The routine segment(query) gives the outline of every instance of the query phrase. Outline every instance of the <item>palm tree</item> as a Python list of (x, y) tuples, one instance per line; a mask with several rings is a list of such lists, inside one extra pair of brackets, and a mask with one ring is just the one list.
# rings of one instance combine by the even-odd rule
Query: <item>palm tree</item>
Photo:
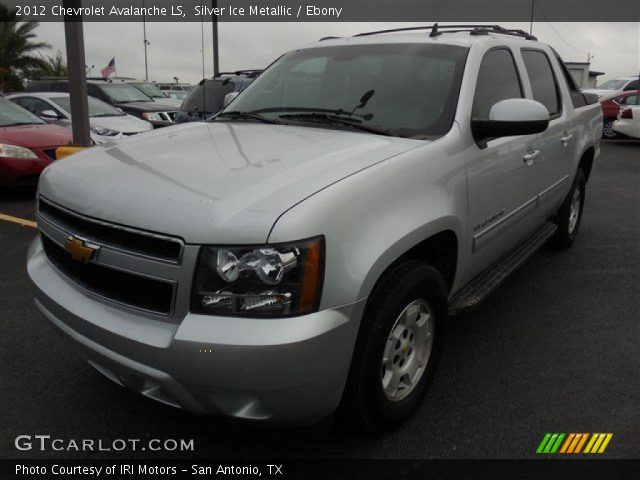
[(21, 22), (17, 18), (16, 9), (9, 9), (5, 4), (0, 4), (0, 90), (23, 90), (22, 80), (31, 73), (36, 72), (44, 67), (46, 62), (35, 52), (44, 49), (51, 49), (50, 45), (44, 42), (33, 41), (36, 37), (34, 31), (38, 26), (40, 22), (28, 21)]
[(49, 76), (64, 77), (68, 76), (68, 69), (66, 61), (63, 56), (62, 52), (58, 50), (54, 56), (50, 55), (43, 59), (45, 65), (37, 73), (42, 76)]

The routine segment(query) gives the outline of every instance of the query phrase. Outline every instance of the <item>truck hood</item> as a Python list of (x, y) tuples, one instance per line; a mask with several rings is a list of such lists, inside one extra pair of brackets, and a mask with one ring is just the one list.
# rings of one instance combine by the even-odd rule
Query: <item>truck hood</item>
[(54, 163), (41, 176), (39, 194), (79, 213), (112, 222), (181, 237), (188, 243), (241, 243), (264, 242), (277, 218), (288, 209), (318, 191), (364, 168), (421, 145), (424, 141), (396, 138), (341, 130), (248, 123), (213, 122), (209, 123), (190, 123), (144, 133), (123, 141), (92, 148)]
[(92, 126), (97, 126), (125, 133), (134, 133), (143, 132), (153, 129), (151, 123), (133, 116), (128, 114), (124, 115), (103, 117), (93, 117), (89, 119)]

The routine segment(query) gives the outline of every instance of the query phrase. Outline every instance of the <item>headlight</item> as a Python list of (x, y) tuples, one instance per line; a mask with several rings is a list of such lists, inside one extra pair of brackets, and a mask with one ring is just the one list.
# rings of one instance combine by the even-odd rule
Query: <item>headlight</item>
[(321, 294), (324, 265), (324, 240), (321, 236), (312, 239), (288, 244), (277, 244), (254, 247), (201, 247), (192, 293), (191, 310), (196, 313), (226, 315), (251, 316), (288, 316), (309, 313), (318, 309)]
[(36, 154), (31, 150), (24, 147), (0, 143), (0, 157), (5, 158), (18, 158), (31, 159), (38, 158)]
[(93, 126), (89, 129), (95, 133), (102, 136), (115, 136), (119, 134), (120, 132), (103, 127), (97, 126)]
[(155, 121), (159, 122), (164, 120), (160, 114), (161, 113), (153, 112), (146, 112), (142, 114), (143, 118), (150, 121)]

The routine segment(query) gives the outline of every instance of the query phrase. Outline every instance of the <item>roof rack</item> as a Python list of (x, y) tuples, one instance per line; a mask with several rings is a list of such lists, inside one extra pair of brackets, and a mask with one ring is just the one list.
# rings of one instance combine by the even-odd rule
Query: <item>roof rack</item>
[(516, 29), (507, 29), (498, 25), (485, 25), (475, 24), (453, 25), (438, 25), (438, 22), (430, 26), (410, 27), (391, 29), (360, 33), (353, 36), (356, 37), (407, 31), (430, 30), (429, 37), (435, 37), (445, 33), (449, 33), (468, 32), (472, 35), (486, 35), (492, 33), (515, 36), (524, 38), (528, 40), (537, 40), (536, 37), (522, 30)]
[(320, 43), (322, 41), (328, 40), (337, 39), (339, 39), (343, 37), (331, 36), (327, 36), (319, 39)]
[(245, 69), (243, 70), (238, 70), (231, 72), (220, 72), (216, 74), (213, 78), (217, 78), (223, 75), (246, 75), (250, 77), (257, 76), (264, 70), (260, 69)]

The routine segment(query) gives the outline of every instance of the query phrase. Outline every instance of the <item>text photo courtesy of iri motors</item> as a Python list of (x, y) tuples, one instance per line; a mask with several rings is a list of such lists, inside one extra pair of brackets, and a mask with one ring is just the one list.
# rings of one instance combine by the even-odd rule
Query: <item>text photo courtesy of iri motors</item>
[(372, 1), (194, 1), (0, 0), (0, 354), (0, 478), (186, 478), (214, 476), (308, 478), (497, 478), (634, 479), (640, 466), (640, 9), (628, 0)]

